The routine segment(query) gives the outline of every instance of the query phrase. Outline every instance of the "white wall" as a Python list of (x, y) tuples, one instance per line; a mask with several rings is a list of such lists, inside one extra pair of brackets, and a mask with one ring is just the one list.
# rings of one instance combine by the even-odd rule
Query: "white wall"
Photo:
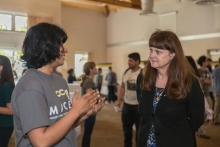
[[(123, 72), (127, 67), (127, 55), (132, 52), (139, 52), (142, 60), (146, 60), (149, 52), (149, 48), (147, 42), (151, 33), (157, 28), (161, 27), (159, 15), (149, 15), (141, 16), (139, 15), (140, 11), (131, 9), (123, 9), (116, 13), (111, 13), (107, 21), (107, 62), (112, 62), (114, 71), (119, 74), (119, 80), (121, 80), (121, 76)], [(195, 5), (193, 1), (186, 0), (181, 2), (177, 0), (162, 0), (164, 1), (155, 2), (154, 8), (153, 10), (159, 14), (163, 14), (176, 11), (177, 13), (176, 31), (178, 36), (186, 36), (203, 34), (216, 33), (220, 33), (220, 6), (214, 7), (211, 5), (207, 6), (203, 6)], [(220, 37), (216, 38), (195, 40), (182, 41), (183, 48), (186, 55), (190, 55), (197, 59), (201, 55), (207, 55), (207, 49), (220, 49)]]
[(67, 63), (66, 68), (63, 68), (63, 73), (66, 74), (67, 69), (75, 67), (74, 66), (74, 53), (81, 52), (88, 52), (91, 57), (89, 58), (91, 61), (98, 62), (105, 62), (106, 60), (106, 36), (107, 38), (106, 29), (106, 18), (104, 14), (103, 13), (94, 11), (75, 8), (70, 7), (62, 6), (62, 25), (68, 35), (68, 39), (65, 45), (67, 46), (68, 50), (69, 50), (67, 55), (66, 56), (66, 61)]

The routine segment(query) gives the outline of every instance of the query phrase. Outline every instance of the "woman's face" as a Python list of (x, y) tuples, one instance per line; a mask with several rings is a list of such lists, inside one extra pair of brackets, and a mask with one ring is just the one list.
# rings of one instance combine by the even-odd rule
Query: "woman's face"
[(94, 74), (93, 75), (97, 74), (97, 70), (96, 66), (91, 69), (90, 70), (90, 74)]
[(175, 53), (171, 53), (167, 50), (163, 49), (164, 50), (153, 47), (150, 47), (149, 59), (152, 67), (158, 69), (167, 69), (167, 68), (169, 65), (171, 61), (175, 55)]

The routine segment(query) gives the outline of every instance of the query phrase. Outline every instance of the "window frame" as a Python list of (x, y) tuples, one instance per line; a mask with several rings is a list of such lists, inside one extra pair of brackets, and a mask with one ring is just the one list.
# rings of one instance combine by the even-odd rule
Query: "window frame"
[[(12, 16), (11, 19), (12, 19), (11, 22), (11, 30), (0, 30), (1, 31), (6, 31), (21, 32), (27, 32), (25, 31), (16, 31), (15, 28), (15, 18), (16, 16), (27, 17), (28, 20), (28, 18), (27, 14), (23, 13), (14, 12), (0, 11), (0, 14), (7, 15), (11, 15)], [(27, 25), (28, 27), (28, 24)]]

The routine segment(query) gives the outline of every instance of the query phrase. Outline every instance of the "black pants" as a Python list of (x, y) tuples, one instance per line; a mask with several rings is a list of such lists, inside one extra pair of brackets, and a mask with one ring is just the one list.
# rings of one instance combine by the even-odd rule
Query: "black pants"
[(116, 98), (115, 91), (115, 86), (113, 85), (108, 85), (108, 100), (110, 104), (111, 100), (113, 103), (115, 100), (115, 96)]
[(11, 127), (0, 127), (0, 147), (8, 147), (8, 144), (11, 136), (13, 132), (13, 129), (15, 128)]
[(215, 103), (215, 99), (213, 95), (213, 92), (209, 92), (210, 97), (212, 101), (212, 106), (213, 104), (212, 108), (209, 109), (215, 110), (214, 109)]
[(134, 123), (136, 127), (136, 143), (137, 141), (137, 136), (140, 123), (140, 116), (138, 112), (138, 105), (132, 105), (124, 103), (122, 110), (122, 121), (124, 136), (124, 147), (132, 147), (132, 127)]
[(90, 147), (90, 143), (91, 137), (93, 130), (94, 125), (96, 120), (96, 115), (93, 115), (89, 117), (85, 120), (84, 125), (84, 132), (82, 142), (82, 147)]

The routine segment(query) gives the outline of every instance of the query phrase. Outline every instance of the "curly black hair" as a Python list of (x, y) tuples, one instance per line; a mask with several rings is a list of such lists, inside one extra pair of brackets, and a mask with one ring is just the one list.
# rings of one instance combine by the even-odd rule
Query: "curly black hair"
[(45, 23), (40, 23), (36, 25), (29, 28), (27, 32), (24, 40), (22, 50), (23, 54), (24, 55), (20, 57), (23, 62), (23, 66), (26, 66), (29, 70), (29, 68), (33, 68), (37, 69), (56, 60), (56, 58), (59, 58), (60, 54), (60, 48), (66, 41), (68, 37), (64, 30), (58, 26), (53, 24)]
[(203, 62), (206, 62), (207, 58), (204, 54), (202, 57), (201, 55), (197, 61), (197, 62), (201, 67), (203, 64)]

